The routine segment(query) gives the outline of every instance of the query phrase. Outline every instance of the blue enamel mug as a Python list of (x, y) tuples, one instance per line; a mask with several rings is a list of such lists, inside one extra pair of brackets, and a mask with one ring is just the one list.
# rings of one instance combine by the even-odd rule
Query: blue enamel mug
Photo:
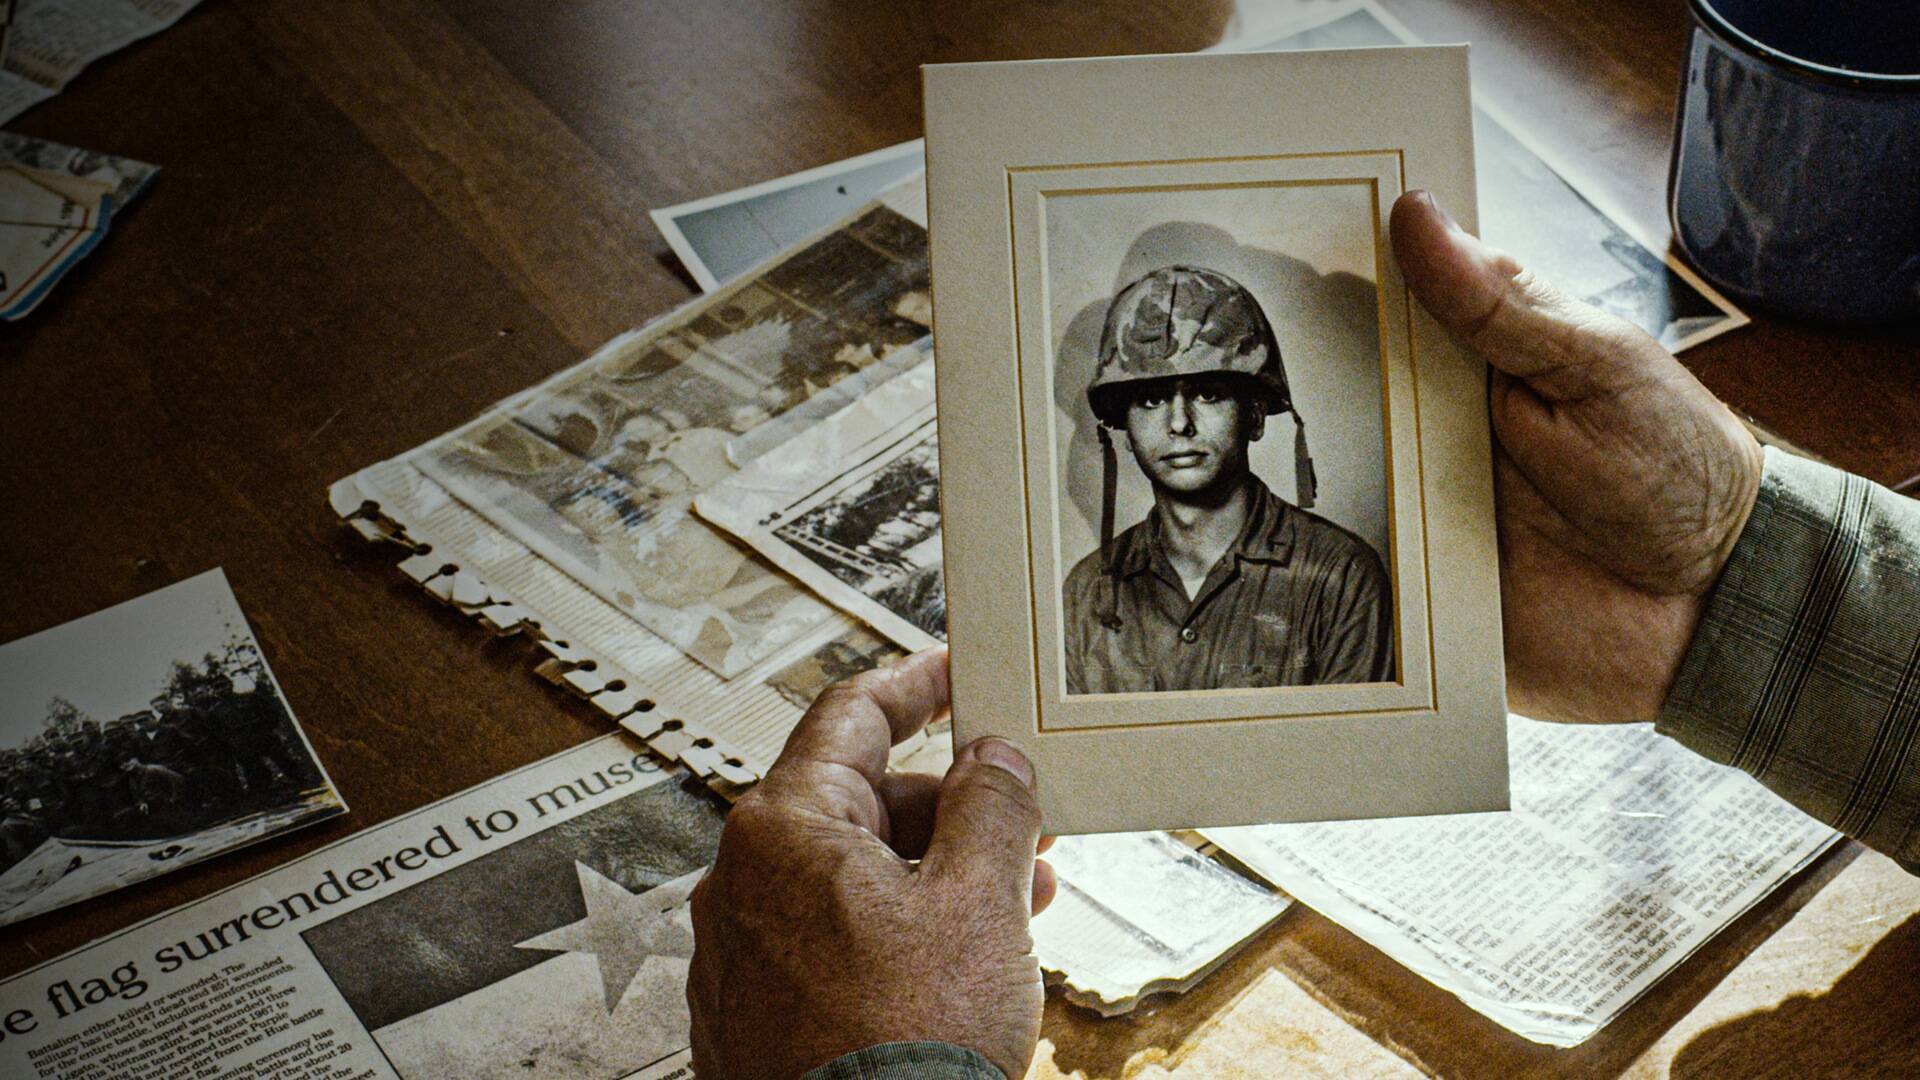
[(1669, 182), (1669, 208), (1678, 247), (1706, 278), (1740, 301), (1788, 316), (1834, 323), (1920, 319), (1920, 3), (1890, 0), (1690, 0), (1693, 19), (1686, 76), (1679, 104)]

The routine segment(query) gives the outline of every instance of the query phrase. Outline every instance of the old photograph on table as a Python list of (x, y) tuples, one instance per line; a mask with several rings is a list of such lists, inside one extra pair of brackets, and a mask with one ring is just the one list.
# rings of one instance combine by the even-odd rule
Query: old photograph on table
[(710, 292), (841, 219), (924, 168), (923, 145), (918, 139), (740, 189), (650, 211), (650, 216), (676, 255), (703, 290)]
[(0, 926), (176, 869), (273, 834), (334, 816), (346, 810), (292, 715), (223, 576), (218, 570), (0, 647), (0, 820)]
[(702, 516), (734, 534), (835, 605), (864, 620), (905, 649), (916, 650), (945, 641), (945, 595), (941, 569), (941, 540), (933, 359), (927, 351), (924, 362), (882, 385), (699, 497), (695, 507)]
[[(1238, 54), (928, 68), (929, 207), (933, 232), (965, 241), (934, 250), (947, 605), (956, 738), (996, 734), (1018, 743), (1050, 778), (1045, 811), (1066, 833), (1497, 808), (1504, 804), (1504, 744), (1486, 372), (1415, 305), (1393, 257), (1387, 224), (1396, 198), (1418, 186), (1467, 209), (1474, 205), (1465, 51), (1446, 48)], [(1363, 758), (1402, 774), (1393, 786), (1349, 782)], [(1195, 127), (1178, 102), (1215, 102), (1217, 122)], [(1287, 110), (1235, 111), (1229, 102), (1286, 99)], [(1008, 128), (993, 117), (1025, 112), (1047, 118)]]

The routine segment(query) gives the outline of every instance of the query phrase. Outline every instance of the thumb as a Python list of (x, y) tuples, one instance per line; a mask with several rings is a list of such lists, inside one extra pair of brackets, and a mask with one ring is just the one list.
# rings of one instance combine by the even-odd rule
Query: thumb
[(1669, 353), (1637, 327), (1565, 295), (1504, 252), (1487, 245), (1458, 226), (1424, 190), (1402, 194), (1392, 209), (1390, 230), (1395, 253), (1407, 283), (1422, 305), (1441, 323), (1501, 371), (1524, 380), (1532, 391), (1549, 401), (1567, 401), (1617, 392), (1642, 382), (1672, 360)]
[(1031, 903), (1035, 856), (1041, 832), (1042, 815), (1035, 795), (1032, 766), (1020, 752), (1003, 740), (990, 737), (973, 741), (958, 752), (941, 785), (935, 811), (935, 825), (921, 869), (935, 876), (965, 880), (967, 888), (1017, 905), (1026, 914)]

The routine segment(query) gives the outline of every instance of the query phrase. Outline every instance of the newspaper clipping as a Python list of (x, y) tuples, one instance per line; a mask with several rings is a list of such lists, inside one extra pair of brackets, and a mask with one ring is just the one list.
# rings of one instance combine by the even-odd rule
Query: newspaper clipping
[(279, 869), (121, 932), (0, 984), (0, 1076), (76, 1080), (134, 1075), (307, 1079), (545, 1077), (662, 1080), (690, 1075), (684, 983), (692, 942), (686, 898), (717, 847), (723, 815), (713, 801), (618, 735), (603, 737), (288, 863)]
[[(200, 3), (196, 0), (14, 0), (11, 32), (7, 35), (4, 63), (0, 68), (0, 123), (4, 123), (33, 105), (57, 94), (91, 62), (169, 27)], [(0, 2), (0, 12), (9, 5)]]
[(1696, 949), (1838, 837), (1740, 772), (1708, 762), (1653, 731), (1651, 725), (1569, 726), (1511, 717), (1509, 725), (1513, 809), (1510, 813), (1202, 830), (1208, 839), (1255, 871), (1497, 1022), (1534, 1042), (1571, 1047), (1590, 1037)]
[[(550, 1077), (574, 1080), (670, 1080), (689, 1076), (684, 985), (693, 942), (686, 900), (715, 853), (724, 817), (717, 800), (619, 734), (593, 741), (372, 829), (205, 899), (133, 927), (0, 984), (0, 1076), (73, 1080), (148, 1075), (326, 1080)], [(1035, 925), (1035, 952), (1072, 999), (1109, 1012), (1129, 1008), (1144, 993), (1187, 986), (1285, 909), (1286, 902), (1163, 834), (1062, 839), (1053, 856), (1064, 869), (1060, 899)]]

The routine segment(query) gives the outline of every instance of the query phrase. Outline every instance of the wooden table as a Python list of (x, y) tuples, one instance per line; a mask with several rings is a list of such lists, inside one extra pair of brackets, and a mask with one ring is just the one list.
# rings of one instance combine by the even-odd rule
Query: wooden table
[[(344, 819), (0, 932), (0, 972), (9, 973), (604, 730), (594, 715), (528, 677), (528, 650), (429, 604), (373, 549), (337, 525), (323, 498), (328, 482), (420, 443), (694, 293), (644, 212), (912, 138), (920, 131), (917, 66), (925, 62), (1197, 49), (1216, 40), (1234, 16), (1227, 0), (888, 3), (883, 0), (572, 0), (211, 0), (172, 31), (94, 65), (69, 91), (11, 124), (11, 129), (157, 163), (166, 171), (29, 320), (0, 328), (2, 640), (52, 626), (211, 567), (224, 566), (295, 708), (355, 812)], [(1193, 993), (1108, 1022), (1050, 1000), (1041, 1066), (1110, 1077), (1132, 1067), (1194, 1075), (1613, 1075), (1832, 1075), (1841, 1062), (1919, 1062), (1920, 889), (1879, 856), (1848, 847), (1828, 857), (1713, 942), (1585, 1047), (1554, 1052), (1509, 1035), (1310, 911), (1294, 910)], [(1682, 0), (1389, 0), (1388, 7), (1428, 40), (1472, 40), (1477, 83), (1562, 159), (1582, 163), (1642, 230), (1664, 237), (1663, 174), (1687, 21)], [(1686, 357), (1710, 387), (1783, 437), (1891, 486), (1920, 487), (1920, 368), (1914, 334), (1832, 332), (1763, 319)]]

